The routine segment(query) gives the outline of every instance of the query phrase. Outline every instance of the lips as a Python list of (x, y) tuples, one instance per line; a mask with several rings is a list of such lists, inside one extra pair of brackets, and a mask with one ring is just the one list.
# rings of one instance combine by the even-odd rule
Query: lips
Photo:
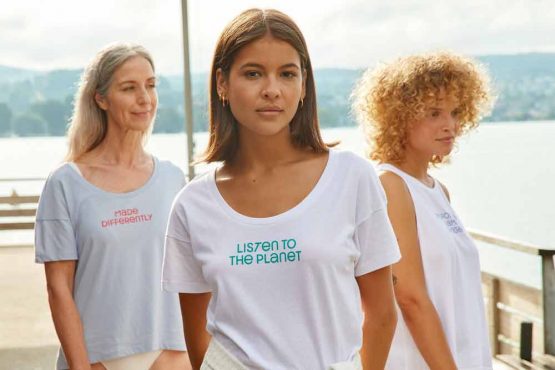
[(452, 143), (454, 141), (454, 137), (452, 136), (448, 136), (450, 137), (445, 137), (437, 139), (435, 140), (438, 141), (445, 143)]
[(146, 117), (152, 112), (150, 111), (145, 111), (143, 112), (132, 112), (133, 115), (140, 117)]
[(276, 113), (281, 112), (284, 110), (279, 107), (275, 106), (268, 106), (270, 107), (265, 107), (257, 109), (256, 108), (256, 112), (263, 113)]

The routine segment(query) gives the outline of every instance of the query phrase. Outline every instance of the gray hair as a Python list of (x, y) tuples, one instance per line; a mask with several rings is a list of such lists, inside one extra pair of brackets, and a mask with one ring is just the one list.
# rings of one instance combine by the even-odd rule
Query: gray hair
[[(74, 100), (74, 108), (68, 129), (69, 147), (65, 160), (70, 161), (75, 161), (84, 154), (94, 149), (104, 140), (107, 130), (107, 113), (99, 107), (95, 99), (96, 93), (106, 96), (116, 70), (129, 59), (136, 56), (144, 57), (150, 64), (154, 72), (155, 67), (150, 53), (143, 46), (127, 43), (113, 43), (100, 50), (84, 71), (81, 78)], [(152, 128), (151, 124), (149, 128), (144, 134), (143, 139), (146, 140)]]

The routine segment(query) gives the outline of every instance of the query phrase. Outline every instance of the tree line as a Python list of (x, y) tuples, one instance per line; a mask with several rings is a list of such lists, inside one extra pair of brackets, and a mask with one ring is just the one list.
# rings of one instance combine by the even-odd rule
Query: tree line
[[(59, 70), (43, 73), (0, 66), (0, 136), (64, 136), (73, 108), (73, 98), (81, 70)], [(479, 57), (491, 74), (497, 98), (497, 102), (491, 115), (485, 119), (490, 122), (508, 121), (555, 120), (555, 53), (553, 54), (528, 54), (489, 56)], [(315, 74), (318, 96), (318, 113), (322, 127), (352, 126), (356, 124), (350, 112), (350, 92), (363, 71), (346, 69), (316, 69)], [(183, 88), (182, 76), (159, 76), (158, 86), (159, 106), (154, 129), (154, 133), (175, 133), (184, 131)], [(207, 93), (208, 77), (205, 72), (192, 75), (193, 97), (193, 122), (195, 131), (207, 131), (208, 112)]]

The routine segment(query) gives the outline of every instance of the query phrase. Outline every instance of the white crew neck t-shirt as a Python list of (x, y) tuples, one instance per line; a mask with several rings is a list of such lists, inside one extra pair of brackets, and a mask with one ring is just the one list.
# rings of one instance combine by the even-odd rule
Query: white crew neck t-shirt
[[(85, 342), (91, 363), (162, 349), (185, 350), (181, 315), (177, 295), (161, 291), (160, 283), (165, 231), (172, 201), (185, 182), (183, 172), (169, 161), (160, 161), (155, 158), (153, 172), (149, 180), (139, 189), (125, 193), (114, 193), (102, 190), (89, 182), (69, 163), (65, 163), (51, 173), (41, 194), (37, 213), (35, 231), (36, 263), (67, 260), (77, 260), (73, 296), (83, 325)], [(60, 348), (56, 369), (67, 369), (68, 365), (64, 353)]]
[(400, 252), (386, 212), (385, 195), (373, 168), (369, 162), (351, 153), (332, 150), (323, 174), (307, 197), (290, 210), (272, 217), (254, 218), (240, 214), (229, 206), (218, 191), (213, 170), (189, 183), (175, 200), (167, 232), (163, 274), (163, 287), (167, 291), (193, 293), (212, 292), (207, 314), (207, 329), (214, 339), (249, 369), (293, 370), (327, 369), (330, 364), (353, 360), (361, 346), (363, 314), (356, 277), (389, 265), (399, 260)]
[[(395, 173), (405, 181), (411, 195), (416, 214), (418, 236), (428, 294), (437, 311), (452, 354), (459, 370), (492, 370), (492, 363), (481, 286), (479, 255), (475, 245), (451, 206), (438, 181), (434, 179), (434, 186), (430, 188), (401, 170), (389, 164), (381, 164), (378, 169)], [(386, 369), (391, 370), (425, 370), (429, 369), (415, 344), (402, 315), (398, 313), (398, 323), (390, 352)]]

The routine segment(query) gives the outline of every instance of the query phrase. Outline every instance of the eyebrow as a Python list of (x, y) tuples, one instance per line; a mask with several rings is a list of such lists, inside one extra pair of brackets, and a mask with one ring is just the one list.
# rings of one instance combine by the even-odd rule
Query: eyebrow
[[(137, 83), (137, 81), (135, 80), (125, 80), (117, 83), (119, 84), (117, 85), (122, 85), (128, 83)], [(156, 78), (157, 77), (153, 76), (149, 78), (148, 77), (147, 81), (156, 80)]]
[[(239, 68), (242, 69), (252, 67), (257, 68), (264, 69), (264, 66), (260, 64), (256, 63), (245, 63)], [(291, 68), (295, 68), (300, 70), (300, 67), (295, 63), (290, 63), (280, 66), (280, 69)]]

